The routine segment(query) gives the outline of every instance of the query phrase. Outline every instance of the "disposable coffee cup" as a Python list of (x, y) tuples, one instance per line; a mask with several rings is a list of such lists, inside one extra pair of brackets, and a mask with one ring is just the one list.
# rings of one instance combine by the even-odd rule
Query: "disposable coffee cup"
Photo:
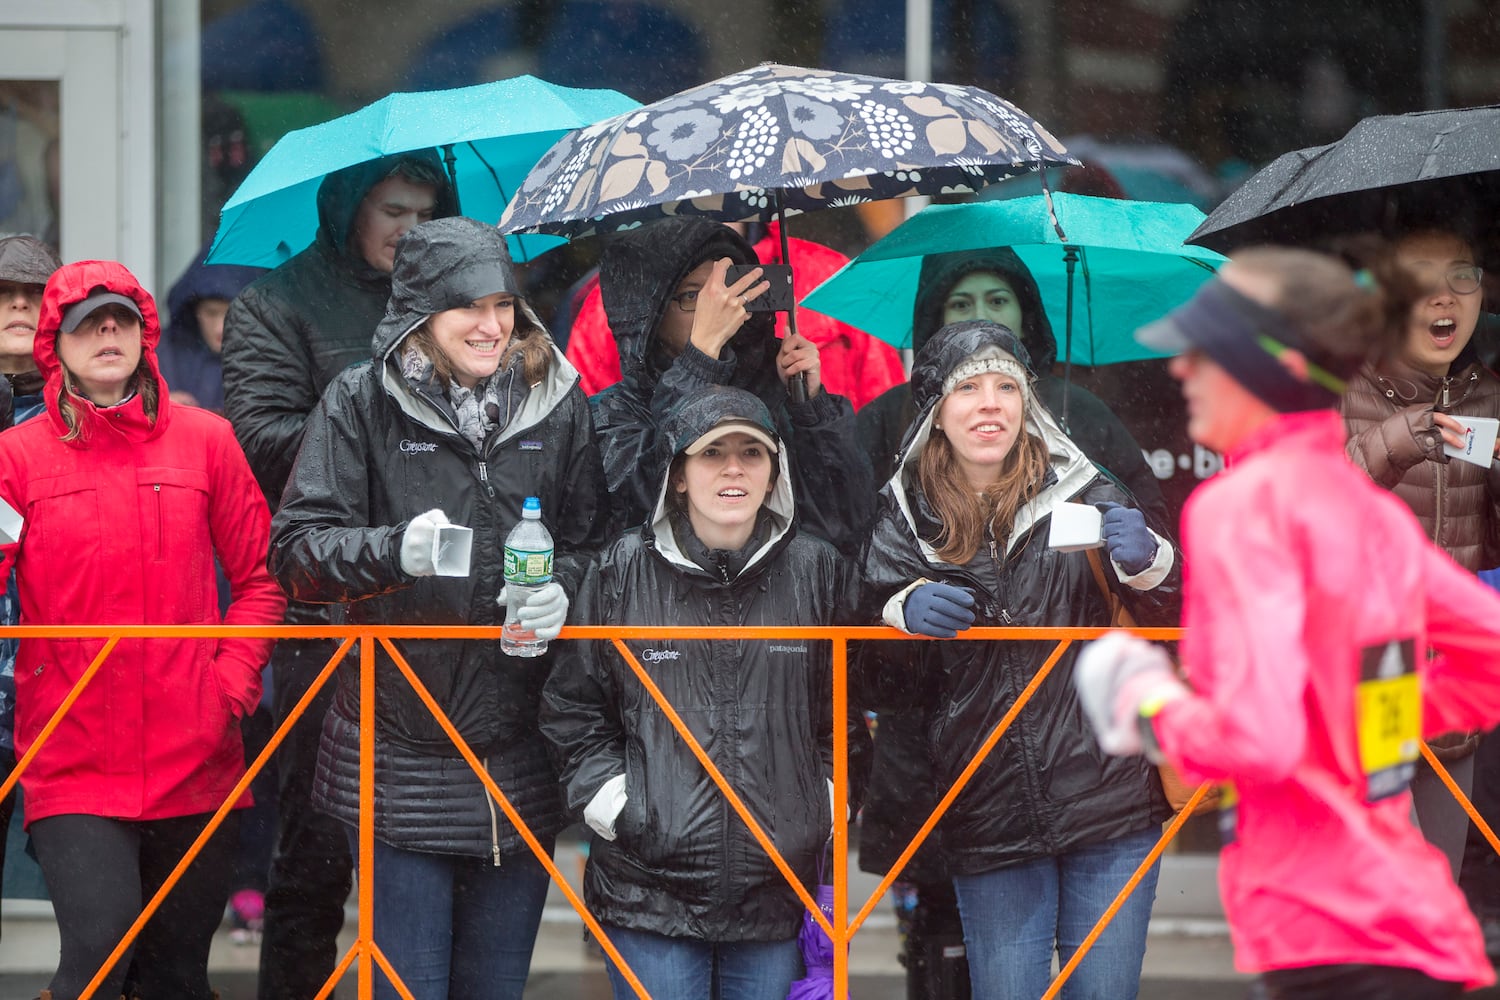
[(13, 544), (19, 541), (22, 533), (23, 521), (21, 515), (3, 500), (0, 500), (0, 544)]
[(1102, 534), (1102, 515), (1099, 509), (1089, 504), (1065, 502), (1057, 506), (1052, 513), (1048, 545), (1053, 549), (1063, 552), (1079, 551), (1100, 547), (1104, 544)]
[(1450, 457), (1484, 467), (1488, 467), (1492, 464), (1497, 434), (1500, 430), (1500, 419), (1448, 414), (1465, 428), (1465, 440), (1463, 448), (1456, 448), (1444, 442), (1444, 453)]
[(451, 524), (436, 526), (433, 542), (432, 559), (436, 576), (467, 577), (470, 572), (473, 530), (469, 527)]

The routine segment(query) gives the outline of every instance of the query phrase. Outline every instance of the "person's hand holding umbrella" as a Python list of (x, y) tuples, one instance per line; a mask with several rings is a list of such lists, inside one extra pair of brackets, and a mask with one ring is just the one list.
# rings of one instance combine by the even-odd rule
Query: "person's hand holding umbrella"
[(791, 391), (791, 379), (799, 374), (805, 376), (806, 399), (811, 399), (817, 395), (821, 386), (819, 349), (816, 345), (801, 334), (789, 334), (783, 341), (777, 357), (777, 371), (783, 383)]

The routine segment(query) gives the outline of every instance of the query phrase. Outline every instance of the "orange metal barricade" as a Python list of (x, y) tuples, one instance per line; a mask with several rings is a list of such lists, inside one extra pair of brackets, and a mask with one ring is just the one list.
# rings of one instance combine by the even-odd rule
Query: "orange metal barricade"
[[(374, 712), (376, 643), (384, 648), (612, 961), (616, 963), (639, 997), (650, 999), (603, 930), (391, 641), (398, 639), (499, 640), (501, 628), (469, 626), (112, 626), (63, 627), (0, 626), (0, 636), (90, 638), (104, 640), (104, 646), (0, 788), (0, 797), (8, 793), (118, 643), (123, 638), (220, 638), (339, 639), (340, 646), (151, 900), (85, 990), (81, 1000), (91, 997), (207, 842), (355, 643), (359, 644), (361, 748), (360, 818), (358, 836), (358, 933), (319, 994), (319, 1000), (357, 963), (360, 1000), (370, 1000), (377, 964), (406, 1000), (412, 996), (373, 939), (373, 883), (361, 873), (371, 871), (374, 847)], [(623, 641), (627, 639), (830, 640), (833, 650), (834, 815), (840, 815), (848, 805), (847, 662), (849, 641), (913, 640), (913, 636), (885, 627), (728, 628), (582, 626), (565, 628), (559, 641), (589, 639), (611, 641), (834, 945), (834, 989), (839, 1000), (848, 996), (848, 945), (885, 893), (1072, 642), (1097, 637), (1108, 629), (1018, 628), (975, 628), (964, 633), (964, 639), (1054, 641), (1056, 648), (991, 733), (851, 922), (849, 918), (847, 824), (835, 823), (833, 843), (834, 916), (830, 923), (738, 796)], [(1205, 785), (1165, 829), (1161, 838), (1048, 989), (1042, 1000), (1054, 997), (1151, 864), (1155, 863), (1207, 789)], [(1423, 753), (1498, 853), (1500, 842), (1424, 745)], [(1133, 629), (1147, 639), (1179, 639), (1180, 629)]]

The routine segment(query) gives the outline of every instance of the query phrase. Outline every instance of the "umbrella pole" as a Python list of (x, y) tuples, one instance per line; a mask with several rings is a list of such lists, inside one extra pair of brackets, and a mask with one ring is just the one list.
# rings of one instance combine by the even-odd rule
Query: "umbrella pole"
[(1065, 351), (1064, 366), (1064, 386), (1061, 425), (1064, 433), (1071, 435), (1068, 413), (1071, 392), (1072, 340), (1073, 327), (1075, 270), (1078, 259), (1078, 247), (1071, 245), (1064, 245), (1064, 259), (1066, 270)]
[(448, 175), (452, 192), (453, 201), (457, 216), (462, 214), (461, 204), (459, 200), (459, 191), (456, 176), (456, 156), (453, 151), (453, 143), (441, 145), (442, 159)]
[[(782, 194), (779, 189), (773, 192), (780, 244), (781, 262), (790, 268), (789, 247)], [(788, 381), (787, 390), (792, 403), (804, 403), (808, 397), (806, 373), (799, 373)], [(798, 333), (796, 317), (797, 307), (794, 284), (793, 302), (788, 312), (788, 328), (790, 336), (795, 337)]]

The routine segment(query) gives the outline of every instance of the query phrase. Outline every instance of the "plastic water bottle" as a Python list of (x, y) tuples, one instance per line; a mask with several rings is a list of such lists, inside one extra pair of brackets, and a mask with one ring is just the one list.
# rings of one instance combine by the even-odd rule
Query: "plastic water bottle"
[(538, 639), (534, 631), (525, 628), (518, 622), (518, 611), (526, 602), (529, 595), (551, 581), (554, 543), (550, 534), (542, 522), (539, 497), (527, 497), (523, 505), (522, 518), (509, 533), (504, 543), (503, 568), (508, 599), (500, 649), (509, 656), (532, 657), (541, 655), (547, 648), (547, 641)]

